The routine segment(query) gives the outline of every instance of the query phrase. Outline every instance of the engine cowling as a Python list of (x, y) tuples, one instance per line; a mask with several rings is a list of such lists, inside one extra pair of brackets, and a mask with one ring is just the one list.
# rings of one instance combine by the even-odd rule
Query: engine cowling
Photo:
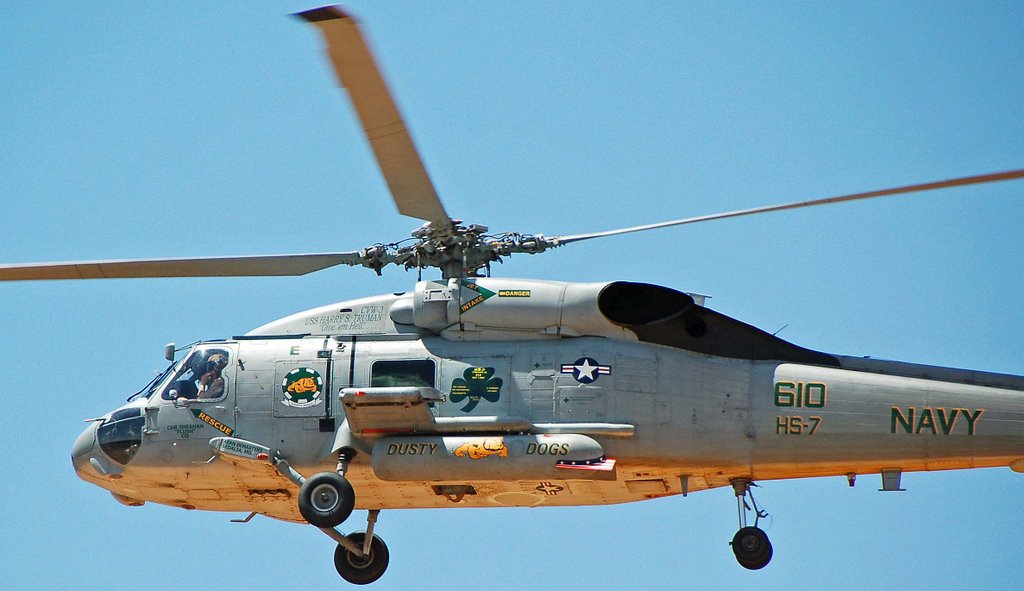
[(632, 340), (636, 338), (627, 328), (662, 321), (681, 314), (694, 305), (693, 297), (669, 288), (649, 284), (628, 282), (574, 283), (550, 281), (485, 278), (468, 278), (444, 282), (420, 281), (411, 297), (402, 298), (391, 307), (390, 317), (397, 324), (412, 325), (438, 333), (452, 332), (485, 331), (491, 339), (504, 330), (512, 338), (523, 338), (523, 333), (535, 333), (569, 336), (602, 336)]
[(694, 299), (688, 294), (657, 285), (622, 281), (590, 283), (494, 278), (466, 278), (443, 281), (419, 281), (412, 292), (373, 296), (314, 308), (270, 322), (247, 333), (248, 337), (291, 335), (310, 335), (439, 334), (447, 338), (462, 340), (540, 339), (561, 336), (599, 336), (624, 340), (637, 340), (636, 328), (657, 324), (684, 314), (694, 306)]

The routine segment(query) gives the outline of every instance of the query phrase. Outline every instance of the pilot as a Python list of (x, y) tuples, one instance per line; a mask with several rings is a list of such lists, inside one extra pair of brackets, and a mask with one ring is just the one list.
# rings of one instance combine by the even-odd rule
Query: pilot
[(227, 356), (218, 352), (210, 355), (201, 369), (203, 372), (198, 379), (198, 399), (213, 399), (218, 398), (224, 394), (224, 381), (222, 375), (222, 371), (227, 365)]

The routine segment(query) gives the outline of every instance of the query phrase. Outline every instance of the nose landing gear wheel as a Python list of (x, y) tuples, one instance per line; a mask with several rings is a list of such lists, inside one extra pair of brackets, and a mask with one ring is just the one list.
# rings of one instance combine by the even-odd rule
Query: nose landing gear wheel
[(731, 543), (732, 548), (737, 560), (741, 566), (750, 570), (758, 570), (765, 567), (770, 561), (773, 555), (773, 549), (766, 533), (758, 527), (747, 526), (740, 529), (735, 535)]
[[(361, 558), (339, 544), (336, 549), (334, 560), (336, 569), (341, 577), (352, 584), (363, 585), (374, 582), (384, 574), (389, 562), (389, 555), (387, 547), (380, 537), (373, 535), (369, 551)], [(354, 532), (345, 537), (360, 547), (364, 547), (366, 532)]]
[(350, 483), (344, 477), (332, 472), (323, 472), (314, 475), (305, 481), (300, 488), (298, 498), (298, 504), (300, 513), (308, 522), (317, 527), (326, 528), (333, 528), (346, 520), (353, 510), (355, 501), (355, 493)]

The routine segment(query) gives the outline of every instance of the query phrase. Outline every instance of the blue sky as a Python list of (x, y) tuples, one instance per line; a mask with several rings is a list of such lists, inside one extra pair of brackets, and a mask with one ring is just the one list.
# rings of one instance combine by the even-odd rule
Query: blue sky
[[(820, 197), (1024, 167), (1024, 8), (1015, 2), (677, 3), (353, 3), (449, 213), (496, 230), (572, 234), (785, 201)], [(314, 29), (285, 15), (312, 6), (293, 2), (188, 3), (35, 3), (0, 5), (0, 196), (4, 262), (335, 251), (402, 239), (420, 223), (397, 215), (349, 105), (334, 80)], [(343, 585), (331, 566), (333, 543), (311, 528), (257, 519), (246, 525), (227, 523), (231, 516), (158, 507), (127, 508), (74, 476), (68, 451), (84, 420), (114, 408), (162, 367), (162, 344), (237, 335), (272, 319), (325, 303), (410, 288), (415, 274), (342, 268), (298, 278), (53, 282), (0, 285), (0, 372), (8, 408), (0, 492), (8, 516), (0, 522), (0, 567), (8, 587), (46, 589), (178, 589), (199, 584), (251, 590)], [(391, 550), (392, 564), (375, 589), (452, 588), (669, 589), (734, 585), (815, 589), (823, 587), (1015, 589), (1021, 476), (1006, 469), (905, 475), (906, 494), (879, 493), (877, 476), (863, 476), (851, 490), (843, 478), (764, 483), (757, 500), (768, 509), (775, 557), (769, 568), (752, 574), (737, 566), (727, 545), (736, 528), (734, 499), (727, 489), (624, 506), (572, 509), (383, 512), (378, 528)], [(653, 282), (712, 295), (709, 306), (805, 346), (826, 351), (1023, 374), (1022, 181), (606, 238), (505, 262), (496, 275), (581, 281), (621, 279)]]

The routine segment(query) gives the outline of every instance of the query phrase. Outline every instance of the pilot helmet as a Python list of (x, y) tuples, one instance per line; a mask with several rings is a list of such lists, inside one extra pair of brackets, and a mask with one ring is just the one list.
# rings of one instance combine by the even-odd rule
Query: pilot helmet
[(220, 370), (227, 366), (227, 356), (220, 352), (214, 352), (207, 358), (206, 367), (207, 371), (211, 371), (215, 369)]

